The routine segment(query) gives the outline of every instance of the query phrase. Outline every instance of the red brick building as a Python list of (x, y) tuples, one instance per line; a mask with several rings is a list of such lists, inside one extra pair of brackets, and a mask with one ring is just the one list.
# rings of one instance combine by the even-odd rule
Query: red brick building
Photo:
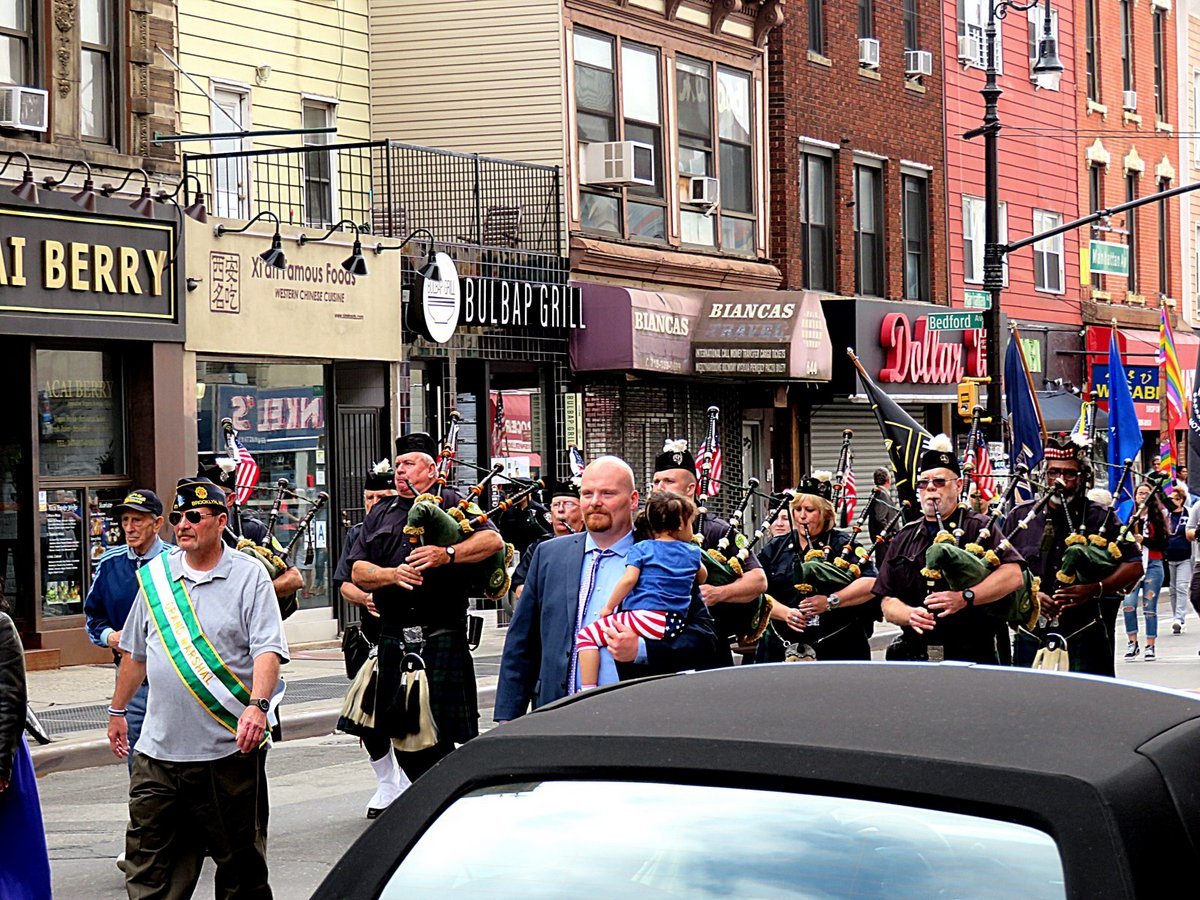
[(829, 0), (808, 0), (806, 9), (788, 17), (770, 37), (769, 102), (772, 230), (771, 247), (786, 288), (816, 290), (837, 295), (946, 302), (947, 293), (940, 36), (932, 0), (833, 2)]

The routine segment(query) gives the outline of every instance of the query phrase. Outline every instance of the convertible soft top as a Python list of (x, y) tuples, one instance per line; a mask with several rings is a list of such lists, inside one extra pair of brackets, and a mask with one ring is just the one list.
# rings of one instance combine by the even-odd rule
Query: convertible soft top
[(424, 777), (367, 832), (332, 872), (316, 896), (338, 896), (337, 885), (384, 883), (401, 846), (407, 849), (433, 817), (458, 795), (487, 785), (555, 779), (656, 780), (859, 797), (1009, 820), (1042, 829), (1059, 843), (1070, 896), (1135, 896), (1171, 883), (1175, 868), (1160, 861), (1200, 860), (1200, 698), (1091, 677), (954, 664), (808, 663), (742, 667), (635, 681), (575, 696), (501, 727), (459, 749)]

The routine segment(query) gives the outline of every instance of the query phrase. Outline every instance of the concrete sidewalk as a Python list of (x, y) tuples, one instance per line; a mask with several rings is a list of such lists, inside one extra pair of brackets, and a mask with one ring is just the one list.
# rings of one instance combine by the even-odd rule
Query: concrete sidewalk
[[(114, 687), (115, 667), (111, 665), (83, 665), (47, 671), (32, 671), (27, 674), (29, 703), (55, 742), (41, 747), (29, 740), (37, 775), (121, 762), (110, 751), (106, 735), (108, 720), (106, 712)], [(288, 685), (281, 718), (284, 741), (332, 733), (348, 686), (340, 643), (292, 647), (291, 660), (281, 671)], [(481, 711), (484, 718), (489, 720), (506, 630), (496, 625), (496, 610), (483, 610), (484, 628), (480, 644), (474, 656)]]

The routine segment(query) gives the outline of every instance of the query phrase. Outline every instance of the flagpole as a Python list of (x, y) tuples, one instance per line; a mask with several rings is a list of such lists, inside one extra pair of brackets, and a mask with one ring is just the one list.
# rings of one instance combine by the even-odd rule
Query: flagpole
[(1010, 336), (1016, 339), (1018, 352), (1031, 396), (1033, 400), (1041, 431), (1043, 444), (1046, 442), (1048, 436), (1045, 425), (1042, 411), (1029, 366), (1021, 341), (1018, 328), (1014, 322), (1009, 322)]

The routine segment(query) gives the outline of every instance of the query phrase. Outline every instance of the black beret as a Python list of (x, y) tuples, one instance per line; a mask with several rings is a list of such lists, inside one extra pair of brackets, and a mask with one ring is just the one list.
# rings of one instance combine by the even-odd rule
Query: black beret
[(206, 478), (184, 478), (177, 482), (175, 499), (172, 507), (174, 511), (179, 511), (196, 508), (206, 508), (215, 507), (224, 512), (225, 507), (225, 493), (219, 486)]
[(545, 490), (545, 495), (549, 500), (558, 497), (566, 497), (580, 500), (580, 493), (578, 484), (569, 480), (551, 479)]
[(364, 483), (364, 490), (375, 491), (389, 490), (394, 488), (394, 472), (390, 461), (385, 461), (367, 472)]
[(796, 490), (796, 494), (815, 496), (828, 501), (832, 501), (832, 482), (829, 477), (822, 479), (809, 474), (800, 479)]
[(438, 458), (439, 453), (436, 441), (426, 432), (413, 432), (397, 438), (395, 443), (397, 456), (409, 453), (418, 452), (423, 453), (434, 459)]

